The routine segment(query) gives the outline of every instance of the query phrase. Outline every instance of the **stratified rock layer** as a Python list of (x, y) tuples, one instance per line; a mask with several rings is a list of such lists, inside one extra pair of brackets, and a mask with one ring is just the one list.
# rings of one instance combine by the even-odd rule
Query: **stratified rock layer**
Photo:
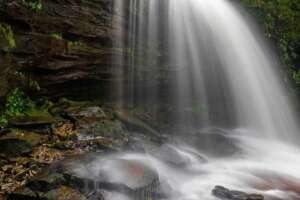
[(113, 59), (122, 55), (122, 49), (117, 48), (113, 48), (113, 40), (120, 38), (120, 30), (123, 26), (122, 18), (113, 12), (113, 1), (105, 0), (100, 0), (78, 1), (73, 0), (65, 1), (58, 1), (52, 0), (46, 1), (42, 1), (42, 10), (35, 11), (26, 6), (22, 0), (0, 0), (0, 24), (8, 24), (12, 29), (14, 38), (16, 43), (16, 47), (11, 49), (7, 53), (7, 44), (4, 34), (0, 34), (0, 67), (1, 71), (0, 80), (0, 96), (5, 95), (10, 88), (18, 84), (20, 74), (16, 74), (14, 70), (20, 70), (32, 79), (37, 81), (44, 90), (40, 91), (49, 95), (55, 96), (80, 94), (79, 91), (92, 95), (98, 94), (92, 89), (99, 88), (99, 95), (105, 92), (105, 88), (111, 88), (111, 82), (121, 78), (115, 74), (123, 68)]

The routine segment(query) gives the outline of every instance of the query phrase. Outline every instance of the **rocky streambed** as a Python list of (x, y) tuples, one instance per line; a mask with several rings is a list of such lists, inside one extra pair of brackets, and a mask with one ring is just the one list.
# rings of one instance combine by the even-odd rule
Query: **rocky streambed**
[(75, 199), (74, 188), (62, 184), (63, 175), (57, 171), (58, 166), (65, 162), (66, 159), (76, 160), (90, 152), (99, 153), (117, 152), (132, 149), (131, 140), (123, 123), (114, 116), (113, 111), (104, 111), (100, 106), (83, 103), (74, 103), (73, 105), (67, 104), (58, 104), (52, 107), (49, 113), (41, 115), (21, 117), (17, 117), (9, 120), (9, 128), (1, 130), (0, 137), (0, 193), (4, 199), (7, 197), (15, 199), (21, 195), (23, 199), (36, 197), (43, 198), (57, 199), (52, 192), (66, 194), (66, 196), (71, 195), (70, 199)]
[[(226, 130), (218, 129), (207, 129), (188, 133), (189, 137), (176, 136), (168, 137), (159, 133), (136, 116), (109, 106), (102, 106), (89, 102), (76, 102), (66, 101), (53, 104), (48, 112), (38, 115), (23, 117), (10, 118), (8, 128), (1, 130), (0, 137), (0, 165), (1, 199), (72, 200), (150, 200), (183, 198), (182, 188), (185, 181), (193, 183), (193, 179), (204, 179), (212, 173), (214, 165), (212, 158), (223, 160), (241, 156), (242, 152), (241, 147), (236, 138), (226, 136)], [(264, 185), (260, 182), (252, 183), (252, 187), (260, 191), (265, 191), (277, 189), (299, 195), (298, 182), (286, 176), (279, 177), (263, 171), (259, 174), (252, 174), (265, 180)], [(284, 198), (276, 198), (271, 195), (263, 195), (228, 189), (222, 186), (210, 187), (204, 192), (211, 198), (226, 200), (287, 200)], [(221, 167), (216, 169), (216, 174), (220, 173)], [(216, 181), (213, 186), (223, 184)], [(181, 183), (176, 187), (178, 179)], [(296, 200), (297, 196), (291, 199)]]

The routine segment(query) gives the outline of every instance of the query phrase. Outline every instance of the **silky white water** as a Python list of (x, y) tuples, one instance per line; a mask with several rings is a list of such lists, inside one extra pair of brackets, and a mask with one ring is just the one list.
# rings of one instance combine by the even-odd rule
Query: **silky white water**
[[(125, 153), (104, 157), (100, 157), (89, 163), (77, 163), (75, 166), (77, 175), (85, 177), (95, 178), (99, 177), (99, 173), (104, 173), (110, 182), (130, 185), (134, 184), (136, 177), (129, 177), (124, 167), (116, 166), (113, 161), (117, 159), (127, 161), (132, 161), (148, 167), (158, 173), (160, 183), (161, 191), (165, 196), (164, 200), (213, 200), (217, 199), (210, 193), (216, 185), (226, 186), (228, 188), (245, 192), (263, 194), (267, 200), (296, 200), (300, 199), (300, 173), (299, 169), (300, 163), (300, 149), (294, 146), (276, 141), (254, 139), (248, 136), (250, 133), (246, 130), (238, 129), (236, 130), (231, 130), (233, 134), (229, 137), (236, 139), (238, 145), (241, 151), (237, 154), (227, 157), (214, 157), (206, 156), (206, 151), (196, 150), (195, 148), (181, 144), (167, 144), (172, 150), (172, 154), (168, 153), (162, 148), (153, 150), (146, 153)], [(107, 192), (105, 200), (131, 200), (135, 199), (122, 193), (112, 192)], [(169, 159), (165, 159), (160, 155), (171, 156), (174, 152), (177, 155), (175, 159), (184, 160), (184, 165), (178, 165), (168, 162)]]
[[(189, 160), (189, 164), (184, 168), (175, 168), (151, 155), (131, 154), (120, 155), (121, 158), (132, 160), (138, 160), (152, 167), (159, 172), (160, 178), (162, 185), (167, 184), (165, 192), (169, 195), (167, 200), (196, 200), (203, 199), (210, 200), (217, 199), (210, 194), (215, 185), (222, 185), (235, 190), (257, 193), (265, 195), (265, 199), (272, 199), (275, 197), (285, 200), (295, 200), (300, 198), (300, 194), (293, 191), (285, 190), (287, 186), (285, 181), (277, 177), (282, 177), (299, 187), (300, 181), (300, 174), (299, 170), (300, 160), (299, 155), (300, 149), (278, 142), (263, 141), (245, 137), (240, 138), (240, 143), (243, 147), (243, 155), (232, 158), (225, 158), (217, 159), (209, 158), (207, 163), (202, 162), (197, 155), (186, 151), (181, 147), (176, 148), (182, 156)], [(270, 188), (264, 189), (257, 188), (262, 184), (272, 185)], [(273, 150), (280, 149), (280, 152)], [(270, 146), (265, 146), (266, 142)], [(272, 147), (273, 151), (268, 150)]]
[[(160, 85), (148, 87), (149, 82), (155, 83), (155, 78), (164, 72), (160, 70), (165, 65), (169, 66), (166, 70), (172, 78), (173, 84), (169, 85), (170, 94), (168, 103), (173, 105), (179, 112), (177, 117), (180, 122), (185, 122), (193, 121), (204, 126), (225, 126), (231, 123), (234, 128), (248, 128), (256, 131), (257, 136), (278, 138), (293, 141), (298, 131), (298, 127), (287, 96), (283, 88), (283, 82), (277, 74), (278, 63), (276, 57), (265, 43), (262, 35), (241, 12), (246, 12), (227, 0), (169, 0), (165, 1), (155, 0), (129, 0), (129, 6), (127, 1), (115, 1), (119, 11), (122, 7), (129, 10), (127, 26), (123, 30), (126, 41), (122, 43), (131, 50), (131, 59), (123, 63), (129, 67), (127, 75), (130, 83), (129, 91), (130, 103), (135, 106), (134, 102), (148, 102), (150, 97), (156, 105), (160, 103), (156, 96), (163, 95), (159, 91)], [(200, 118), (196, 119), (188, 110), (199, 111)]]
[[(127, 12), (129, 21), (123, 30), (124, 35), (122, 45), (130, 48), (131, 59), (123, 60), (124, 65), (130, 66), (127, 74), (129, 87), (120, 86), (122, 93), (129, 93), (128, 98), (122, 102), (134, 106), (141, 103), (149, 102), (153, 104), (159, 104), (161, 97), (161, 84), (148, 84), (159, 82), (155, 79), (160, 72), (162, 63), (167, 66), (166, 73), (173, 77), (167, 88), (168, 95), (167, 102), (177, 109), (175, 122), (190, 126), (196, 129), (212, 127), (230, 127), (228, 137), (234, 140), (239, 150), (228, 156), (215, 157), (201, 151), (197, 144), (189, 145), (182, 143), (171, 144), (176, 152), (189, 163), (185, 167), (174, 167), (150, 151), (143, 154), (128, 153), (116, 156), (126, 160), (136, 160), (157, 171), (168, 200), (209, 200), (215, 198), (210, 194), (215, 185), (221, 185), (232, 189), (263, 194), (267, 198), (276, 197), (283, 200), (293, 200), (300, 199), (300, 150), (297, 146), (299, 131), (296, 118), (287, 95), (284, 91), (283, 82), (277, 72), (278, 65), (276, 57), (265, 43), (261, 34), (247, 17), (241, 14), (245, 11), (231, 1), (220, 0), (131, 0), (127, 2), (120, 0), (116, 5), (122, 16)], [(112, 194), (111, 200), (131, 199), (120, 194)], [(187, 132), (181, 130), (181, 138), (190, 138)], [(218, 147), (218, 143), (211, 146), (211, 150)], [(118, 173), (112, 169), (108, 174)], [(207, 159), (206, 163), (199, 157)], [(96, 161), (100, 166), (102, 161)]]

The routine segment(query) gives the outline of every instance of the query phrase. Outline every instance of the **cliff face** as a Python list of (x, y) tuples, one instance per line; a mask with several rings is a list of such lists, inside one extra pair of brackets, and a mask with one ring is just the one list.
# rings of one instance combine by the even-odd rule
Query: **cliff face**
[(5, 27), (0, 30), (0, 67), (1, 73), (0, 96), (5, 95), (9, 89), (21, 83), (26, 85), (32, 85), (33, 80), (39, 91), (39, 92), (50, 96), (71, 95), (81, 92), (90, 92), (95, 93), (95, 88), (101, 87), (100, 91), (105, 91), (105, 88), (110, 88), (113, 82), (118, 79), (116, 71), (122, 70), (120, 65), (112, 59), (122, 55), (122, 49), (113, 48), (113, 40), (120, 36), (120, 27), (122, 27), (122, 17), (113, 12), (113, 1), (109, 0), (47, 0), (41, 1), (41, 8), (36, 9), (26, 3), (28, 1), (18, 0), (0, 0), (0, 28)]

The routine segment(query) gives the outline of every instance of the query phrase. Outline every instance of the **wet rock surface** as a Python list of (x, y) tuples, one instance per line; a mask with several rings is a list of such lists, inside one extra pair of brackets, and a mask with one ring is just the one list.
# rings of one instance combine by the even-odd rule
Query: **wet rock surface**
[[(155, 156), (164, 162), (166, 162), (171, 165), (176, 167), (183, 168), (188, 166), (191, 162), (191, 159), (193, 158), (188, 157), (181, 149), (175, 148), (175, 146), (169, 144), (165, 144), (160, 147), (158, 151), (154, 153)], [(202, 156), (198, 154), (194, 154), (195, 158), (197, 158), (197, 160), (199, 160), (204, 163), (208, 161)], [(187, 151), (187, 149), (184, 150)]]
[(115, 112), (114, 114), (117, 119), (121, 121), (128, 130), (133, 132), (142, 133), (149, 135), (151, 135), (152, 140), (156, 141), (157, 142), (162, 142), (165, 138), (157, 131), (141, 120), (137, 118), (132, 116), (128, 113), (124, 112)]
[(213, 189), (212, 193), (214, 196), (222, 200), (264, 200), (264, 196), (257, 194), (248, 194), (244, 192), (232, 190), (230, 190), (222, 186), (217, 186)]
[(210, 129), (206, 130), (198, 131), (194, 133), (189, 133), (189, 137), (179, 137), (179, 142), (182, 143), (182, 142), (194, 147), (198, 148), (199, 151), (215, 157), (231, 156), (240, 152), (240, 148), (238, 146), (238, 141), (230, 136), (230, 132), (229, 134), (226, 130), (218, 129)]
[[(114, 182), (109, 181), (106, 176), (100, 176), (100, 170), (97, 176), (100, 179), (95, 180), (96, 175), (89, 178), (76, 176), (76, 174), (70, 172), (67, 167), (63, 167), (65, 163), (78, 161), (78, 166), (84, 163), (90, 163), (91, 159), (85, 160), (91, 152), (98, 152), (98, 158), (112, 153), (117, 153), (126, 150), (131, 150), (135, 148), (131, 141), (136, 140), (136, 136), (140, 137), (144, 134), (128, 134), (126, 127), (122, 122), (113, 117), (113, 113), (105, 113), (98, 105), (80, 104), (80, 109), (77, 109), (71, 117), (71, 111), (67, 116), (65, 111), (69, 108), (74, 108), (74, 105), (57, 103), (54, 118), (58, 118), (61, 120), (44, 123), (36, 123), (39, 119), (21, 126), (10, 125), (6, 130), (1, 131), (0, 138), (0, 194), (10, 199), (44, 199), (48, 200), (61, 199), (104, 199), (116, 192), (123, 192), (124, 195), (134, 196), (135, 199), (141, 200), (143, 195), (153, 196), (158, 185), (158, 176), (156, 171), (134, 161), (128, 162), (121, 160), (113, 161), (117, 162), (115, 171), (123, 171), (127, 172), (127, 178), (132, 177), (131, 182), (126, 181)], [(147, 141), (151, 142), (151, 136), (145, 134)]]

